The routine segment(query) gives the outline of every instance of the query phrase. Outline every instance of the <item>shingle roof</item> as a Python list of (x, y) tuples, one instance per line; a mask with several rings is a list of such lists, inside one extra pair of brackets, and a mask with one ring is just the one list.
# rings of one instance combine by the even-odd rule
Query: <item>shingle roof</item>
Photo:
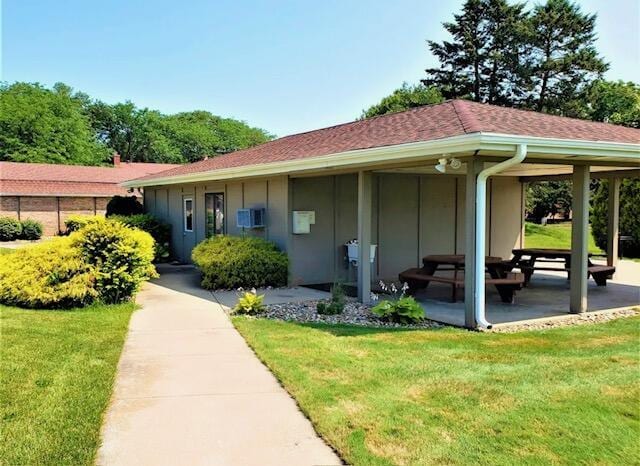
[(104, 167), (46, 164), (36, 163), (0, 162), (0, 195), (75, 195), (100, 196), (126, 195), (127, 190), (118, 184), (130, 179), (169, 170), (180, 166), (175, 164), (131, 163), (122, 163), (118, 166)]
[(556, 116), (530, 111), (502, 107), (462, 100), (452, 100), (439, 104), (420, 107), (406, 111), (348, 123), (280, 138), (252, 148), (217, 156), (170, 170), (160, 174), (145, 176), (144, 180), (189, 174), (214, 170), (306, 158), (362, 149), (433, 140), (479, 132), (561, 139), (629, 143), (640, 143), (640, 130), (609, 124)]

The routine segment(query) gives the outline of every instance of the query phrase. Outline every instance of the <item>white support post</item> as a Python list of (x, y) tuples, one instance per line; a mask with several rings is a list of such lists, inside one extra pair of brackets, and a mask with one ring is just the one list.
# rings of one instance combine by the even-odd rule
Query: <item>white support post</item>
[(621, 179), (616, 177), (612, 177), (609, 179), (608, 200), (608, 213), (607, 236), (607, 264), (610, 266), (616, 266), (618, 261), (619, 253), (618, 249), (619, 243), (619, 194), (621, 182)]
[(587, 312), (588, 249), (589, 217), (589, 194), (590, 174), (589, 166), (575, 165), (573, 169), (573, 188), (571, 249), (570, 294), (570, 313), (577, 313)]
[(371, 172), (361, 171), (358, 174), (358, 243), (359, 247), (358, 260), (358, 298), (360, 302), (367, 304), (371, 302), (371, 266), (370, 257), (371, 235), (372, 211), (372, 177)]
[(466, 189), (465, 212), (465, 320), (465, 326), (469, 328), (476, 328), (477, 324), (475, 316), (475, 312), (477, 296), (475, 289), (476, 285), (473, 272), (476, 265), (476, 186), (477, 176), (483, 169), (484, 163), (472, 157), (466, 164)]

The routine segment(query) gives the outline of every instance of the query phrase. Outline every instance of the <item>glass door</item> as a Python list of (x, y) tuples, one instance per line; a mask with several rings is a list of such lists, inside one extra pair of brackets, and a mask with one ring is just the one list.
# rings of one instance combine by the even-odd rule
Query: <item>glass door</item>
[(220, 235), (225, 233), (224, 212), (224, 193), (205, 193), (205, 211), (206, 224), (205, 228), (206, 236), (209, 237), (216, 235)]

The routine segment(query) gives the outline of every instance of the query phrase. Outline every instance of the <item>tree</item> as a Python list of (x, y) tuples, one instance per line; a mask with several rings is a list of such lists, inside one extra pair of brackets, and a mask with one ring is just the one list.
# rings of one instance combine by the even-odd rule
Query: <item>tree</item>
[(391, 94), (385, 97), (378, 103), (370, 107), (362, 112), (361, 119), (372, 118), (370, 117), (403, 111), (412, 108), (424, 105), (439, 103), (443, 101), (442, 95), (438, 89), (434, 87), (427, 87), (421, 84), (415, 85), (410, 85), (404, 82), (402, 87), (398, 88)]
[(621, 81), (615, 82), (599, 80), (594, 82), (586, 91), (582, 100), (578, 116), (592, 120), (612, 123), (636, 128), (640, 128), (640, 85), (630, 82), (625, 82)]
[(429, 48), (440, 62), (440, 67), (427, 69), (427, 78), (422, 81), (425, 86), (437, 86), (446, 98), (469, 98), (475, 101), (504, 105), (512, 105), (516, 97), (512, 94), (519, 92), (520, 72), (519, 57), (526, 31), (522, 25), (525, 21), (524, 3), (509, 5), (506, 0), (467, 0), (463, 6), (462, 14), (454, 15), (454, 21), (443, 23), (444, 28), (453, 36), (453, 41), (444, 41), (440, 43), (428, 41)]
[(572, 115), (585, 90), (607, 70), (608, 66), (599, 56), (595, 48), (595, 15), (584, 14), (578, 5), (566, 0), (549, 0), (544, 4), (536, 5), (532, 11), (525, 11), (523, 3), (508, 4), (506, 0), (467, 0), (460, 14), (454, 15), (454, 22), (443, 23), (453, 40), (440, 43), (429, 41), (429, 47), (440, 63), (438, 67), (426, 69), (427, 76), (422, 82), (426, 85), (439, 87), (446, 98), (469, 98), (476, 101), (506, 106), (525, 107), (549, 113)]
[(137, 108), (132, 102), (128, 102), (110, 105), (97, 101), (88, 105), (87, 111), (100, 140), (119, 153), (126, 161), (180, 163), (200, 160), (205, 156), (211, 156), (246, 148), (268, 141), (273, 137), (261, 129), (251, 127), (240, 121), (222, 118), (205, 111), (184, 112), (173, 115), (165, 115), (153, 110)]
[(69, 87), (62, 84), (56, 84), (52, 90), (47, 89), (38, 84), (15, 83), (0, 85), (0, 160), (23, 162), (37, 162), (94, 165), (105, 163), (109, 157), (109, 151), (96, 138), (79, 100), (73, 96)]
[[(624, 252), (625, 256), (630, 257), (640, 257), (640, 201), (640, 179), (625, 179), (621, 181), (620, 194), (620, 206), (619, 229), (620, 235), (631, 236), (632, 239), (629, 243), (625, 243)], [(601, 248), (606, 250), (607, 242), (607, 229), (608, 209), (609, 183), (607, 180), (603, 180), (595, 191), (591, 202), (592, 206), (590, 220), (596, 244)]]
[(539, 221), (543, 218), (552, 215), (563, 213), (567, 219), (571, 209), (572, 199), (571, 183), (567, 181), (547, 181), (532, 183), (528, 185), (526, 200), (526, 210), (527, 216)]
[(609, 66), (600, 58), (595, 48), (595, 27), (596, 15), (584, 14), (578, 5), (567, 0), (548, 0), (545, 4), (536, 5), (528, 22), (526, 72), (531, 82), (531, 91), (526, 100), (527, 104), (538, 111), (563, 114), (563, 109), (571, 104), (592, 81), (601, 77)]

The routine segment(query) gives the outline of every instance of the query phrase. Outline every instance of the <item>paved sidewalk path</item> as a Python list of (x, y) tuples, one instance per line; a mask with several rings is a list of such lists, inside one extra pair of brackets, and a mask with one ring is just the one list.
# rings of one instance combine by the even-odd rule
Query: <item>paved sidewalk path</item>
[(219, 304), (213, 302), (211, 294), (194, 286), (192, 273), (184, 272), (164, 275), (158, 282), (147, 284), (138, 301), (143, 307), (133, 315), (128, 336), (119, 365), (115, 389), (102, 431), (102, 445), (98, 453), (97, 463), (101, 465), (279, 465), (340, 465), (338, 457), (318, 436), (292, 399), (250, 349), (232, 325)]

